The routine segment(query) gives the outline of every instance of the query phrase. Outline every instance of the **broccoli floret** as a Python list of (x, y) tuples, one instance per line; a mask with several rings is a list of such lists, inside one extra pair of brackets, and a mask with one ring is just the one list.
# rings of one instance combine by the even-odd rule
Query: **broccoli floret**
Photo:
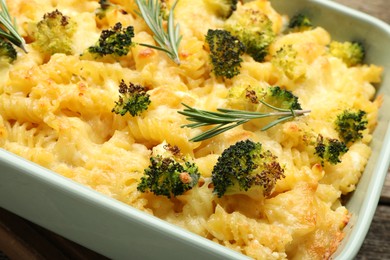
[(165, 151), (162, 154), (152, 155), (150, 159), (150, 166), (144, 170), (144, 175), (138, 185), (137, 190), (143, 192), (150, 191), (157, 195), (162, 195), (168, 197), (181, 195), (185, 192), (191, 189), (197, 185), (200, 175), (198, 168), (191, 160), (189, 157), (183, 156), (177, 146), (165, 145), (164, 147)]
[(268, 113), (275, 112), (275, 108), (278, 109), (283, 109), (292, 113), (292, 115), (286, 116), (281, 116), (275, 119), (275, 117), (261, 120), (261, 122), (263, 125), (262, 129), (268, 129), (275, 125), (276, 122), (279, 123), (295, 119), (294, 112), (290, 111), (301, 111), (302, 109), (297, 97), (293, 93), (278, 86), (270, 86), (263, 91), (259, 98), (259, 102), (262, 103), (258, 109), (259, 112)]
[(368, 122), (367, 120), (367, 116), (366, 112), (362, 110), (354, 111), (348, 109), (344, 111), (338, 115), (335, 121), (335, 128), (338, 132), (341, 139), (346, 143), (355, 142), (363, 137), (362, 131), (364, 131), (367, 127)]
[[(248, 140), (238, 142), (224, 150), (213, 169), (212, 174), (212, 182), (214, 186), (214, 193), (219, 197), (230, 194), (253, 192), (259, 195), (263, 194), (263, 196), (268, 197), (272, 192), (277, 181), (285, 177), (284, 170), (277, 161), (277, 157), (273, 155), (270, 151), (263, 149), (261, 143), (254, 142), (248, 139)], [(260, 191), (260, 194), (256, 193)]]
[(269, 45), (273, 42), (275, 38), (275, 34), (272, 28), (272, 22), (267, 15), (263, 13), (259, 10), (255, 10), (251, 8), (244, 7), (239, 8), (226, 20), (224, 28), (239, 39), (243, 43), (245, 47), (245, 52), (252, 57), (255, 61), (262, 62), (269, 53)]
[(242, 60), (241, 56), (244, 52), (245, 49), (243, 44), (235, 37), (231, 35), (228, 31), (216, 29), (216, 30), (209, 29), (205, 39), (207, 44), (210, 51), (210, 57), (213, 68), (214, 75), (228, 78), (232, 78), (240, 73), (240, 69)]
[(260, 86), (251, 86), (237, 85), (229, 88), (228, 99), (228, 105), (236, 109), (254, 111), (258, 110), (259, 104), (263, 101), (272, 106), (283, 109), (301, 110), (302, 108), (297, 97), (293, 93), (278, 86), (267, 86), (263, 88)]
[[(9, 12), (6, 0), (1, 0), (0, 5), (0, 41), (6, 41), (11, 44), (20, 48), (26, 53), (27, 53), (25, 46), (26, 43), (23, 37), (19, 34), (18, 29), (16, 18), (11, 16)], [(12, 54), (10, 53), (11, 49), (6, 45), (2, 45), (3, 51), (5, 56), (7, 60), (6, 62), (13, 62), (8, 60), (10, 57), (12, 61)], [(4, 57), (0, 56), (2, 62)]]
[(8, 42), (1, 39), (0, 40), (0, 61), (4, 61), (7, 63), (12, 63), (17, 57), (17, 53), (15, 49), (12, 45), (12, 44)]
[(113, 28), (107, 30), (103, 30), (100, 36), (98, 41), (95, 45), (88, 48), (88, 51), (102, 57), (102, 56), (109, 55), (123, 56), (127, 55), (130, 49), (134, 44), (131, 39), (134, 37), (134, 30), (133, 26), (129, 26), (125, 28), (122, 28), (122, 24), (118, 22), (114, 26)]
[(283, 45), (273, 56), (271, 62), (274, 66), (281, 70), (288, 78), (292, 80), (296, 80), (301, 78), (305, 75), (306, 71), (305, 61), (298, 56), (298, 52), (294, 49), (292, 45)]
[(76, 23), (67, 16), (63, 15), (60, 11), (56, 10), (55, 11), (48, 13), (44, 15), (42, 20), (37, 24), (37, 29), (35, 35), (35, 41), (33, 45), (42, 52), (46, 54), (51, 55), (57, 53), (72, 54), (73, 50), (72, 51), (73, 36), (76, 30)]
[(322, 160), (321, 163), (323, 166), (325, 161), (334, 164), (340, 163), (341, 161), (340, 157), (348, 151), (348, 149), (345, 143), (333, 138), (325, 138), (321, 135), (318, 135), (315, 145), (315, 154)]
[(278, 86), (269, 86), (271, 87), (267, 88), (263, 100), (267, 103), (275, 107), (284, 109), (301, 110), (302, 108), (298, 100), (298, 97), (293, 94), (292, 92), (282, 88)]
[(119, 85), (119, 100), (115, 102), (115, 106), (111, 111), (122, 116), (129, 112), (133, 117), (140, 115), (143, 111), (147, 110), (150, 103), (151, 103), (149, 94), (147, 94), (146, 90), (143, 86), (134, 84), (130, 82), (127, 86), (123, 79)]
[(233, 85), (233, 86), (229, 88), (227, 99), (227, 105), (231, 108), (241, 110), (252, 111), (256, 111), (259, 105), (259, 100), (264, 90), (263, 86), (259, 84), (249, 85), (243, 84)]
[(296, 32), (299, 32), (312, 29), (313, 27), (313, 25), (311, 21), (307, 15), (303, 14), (297, 14), (290, 19), (288, 26), (289, 29)]
[(352, 42), (348, 41), (344, 42), (332, 41), (329, 46), (329, 53), (333, 56), (341, 59), (348, 67), (352, 67), (357, 65), (362, 64), (365, 56), (365, 50), (363, 44), (362, 44), (358, 42)]
[(231, 15), (237, 8), (237, 6), (238, 0), (206, 0), (205, 2), (212, 11), (214, 13), (219, 17), (223, 18), (221, 19), (226, 19), (231, 16)]

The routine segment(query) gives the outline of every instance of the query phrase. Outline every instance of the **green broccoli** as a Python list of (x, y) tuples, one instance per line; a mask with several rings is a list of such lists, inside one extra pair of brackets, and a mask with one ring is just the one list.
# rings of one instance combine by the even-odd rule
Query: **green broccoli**
[(228, 78), (232, 78), (240, 73), (240, 69), (242, 60), (241, 56), (244, 52), (245, 48), (243, 44), (235, 37), (231, 35), (228, 31), (216, 29), (216, 30), (209, 29), (205, 39), (210, 51), (210, 56), (211, 62), (213, 66), (213, 71), (215, 75)]
[(229, 88), (227, 99), (227, 104), (229, 108), (241, 110), (252, 111), (256, 111), (259, 105), (259, 100), (264, 90), (263, 86), (259, 84), (254, 84), (250, 85), (244, 84), (233, 85), (233, 86)]
[(221, 19), (226, 19), (231, 16), (231, 15), (235, 10), (236, 12), (238, 0), (206, 0), (205, 2), (207, 5), (212, 11), (214, 13), (219, 17), (223, 18)]
[(90, 46), (88, 49), (89, 52), (96, 54), (101, 57), (107, 55), (123, 56), (127, 55), (130, 49), (134, 44), (131, 39), (134, 37), (134, 30), (133, 26), (129, 26), (125, 28), (122, 28), (122, 24), (119, 22), (114, 25), (113, 29), (103, 30), (98, 41), (94, 46)]
[(151, 103), (149, 94), (147, 94), (146, 90), (143, 86), (134, 84), (130, 82), (127, 86), (123, 79), (119, 85), (119, 100), (115, 102), (115, 106), (111, 111), (122, 116), (129, 112), (133, 117), (140, 115), (143, 111), (147, 110), (150, 103)]
[[(0, 40), (5, 41), (18, 47), (22, 49), (26, 54), (27, 52), (25, 45), (26, 43), (23, 37), (19, 34), (18, 29), (16, 18), (12, 17), (9, 12), (7, 4), (5, 0), (0, 0)], [(12, 50), (6, 45), (2, 45), (2, 51), (5, 51), (2, 55), (6, 56), (9, 63), (9, 57), (13, 61), (12, 55), (13, 57)]]
[(367, 119), (367, 113), (362, 110), (355, 111), (347, 109), (338, 115), (335, 121), (335, 128), (338, 132), (341, 139), (347, 144), (353, 142), (357, 141), (363, 137), (362, 131), (364, 131), (367, 127), (368, 122)]
[(0, 38), (0, 61), (3, 61), (7, 63), (12, 63), (17, 57), (17, 53), (15, 49), (12, 45), (12, 44), (6, 41), (5, 41)]
[(198, 168), (191, 160), (189, 157), (183, 156), (177, 146), (165, 145), (164, 148), (165, 150), (162, 154), (152, 155), (150, 159), (150, 166), (144, 170), (144, 175), (138, 185), (137, 190), (141, 192), (151, 191), (156, 195), (162, 195), (168, 197), (181, 195), (185, 192), (191, 189), (197, 185), (200, 175)]
[(264, 113), (272, 113), (276, 110), (282, 111), (280, 110), (289, 111), (286, 115), (280, 116), (276, 118), (264, 118), (261, 122), (262, 126), (263, 124), (262, 130), (266, 130), (276, 125), (276, 124), (291, 120), (296, 117), (296, 111), (303, 111), (297, 97), (293, 93), (278, 86), (269, 86), (263, 90), (263, 92), (257, 95), (258, 101), (260, 105), (257, 110), (258, 111)]
[(358, 42), (354, 42), (346, 41), (344, 42), (332, 41), (329, 46), (329, 53), (333, 56), (341, 59), (348, 67), (352, 67), (357, 65), (362, 64), (365, 56), (365, 49), (362, 43)]
[(73, 41), (72, 38), (75, 33), (76, 29), (76, 23), (72, 21), (70, 17), (63, 15), (60, 11), (56, 10), (45, 14), (42, 19), (37, 25), (36, 31), (34, 35), (35, 39), (33, 46), (43, 53), (50, 55), (57, 53), (72, 54), (72, 45)]
[(313, 25), (311, 21), (307, 15), (303, 14), (297, 14), (290, 19), (288, 26), (289, 29), (295, 32), (299, 32), (312, 29), (313, 27)]
[[(243, 111), (248, 111), (254, 113), (260, 113), (264, 115), (269, 114), (274, 114), (274, 116), (266, 118), (261, 116), (261, 120), (256, 120), (256, 126), (261, 128), (262, 130), (266, 130), (278, 124), (295, 118), (298, 114), (302, 115), (311, 111), (303, 111), (301, 105), (297, 97), (293, 93), (278, 86), (264, 86), (263, 88), (260, 86), (253, 86), (237, 85), (230, 88), (228, 94), (227, 103), (229, 107)], [(277, 116), (274, 112), (284, 112)]]
[(260, 110), (263, 112), (264, 109), (259, 109), (259, 105), (262, 101), (272, 106), (277, 108), (284, 109), (301, 110), (302, 108), (297, 98), (293, 93), (278, 86), (267, 86), (263, 88), (260, 86), (253, 86), (235, 85), (229, 89), (228, 96), (228, 102), (229, 106), (235, 109), (254, 111)]
[(306, 73), (306, 63), (298, 54), (297, 50), (294, 49), (292, 45), (284, 45), (279, 49), (278, 49), (271, 59), (271, 63), (277, 68), (281, 70), (288, 78), (292, 80), (296, 80), (302, 78)]
[(340, 157), (348, 151), (348, 149), (345, 143), (333, 138), (325, 138), (321, 135), (318, 135), (315, 145), (315, 154), (322, 160), (321, 163), (323, 166), (325, 161), (334, 164), (340, 163), (341, 161)]
[(298, 100), (298, 97), (296, 96), (291, 92), (278, 86), (271, 86), (266, 89), (263, 99), (266, 103), (278, 108), (296, 110), (301, 110), (302, 108)]
[(263, 149), (261, 144), (248, 139), (248, 140), (238, 142), (224, 150), (213, 169), (212, 174), (212, 182), (214, 186), (214, 193), (219, 197), (225, 195), (241, 193), (248, 194), (248, 193), (259, 195), (266, 197), (270, 196), (278, 180), (285, 177), (284, 170), (277, 161), (277, 157), (273, 155), (270, 151)]
[(254, 10), (254, 9), (243, 6), (243, 8), (239, 8), (226, 20), (225, 24), (224, 29), (228, 31), (235, 36), (244, 44), (245, 48), (245, 52), (252, 57), (255, 61), (262, 62), (269, 53), (269, 48), (270, 44), (274, 41), (276, 35), (275, 34), (272, 27), (272, 22), (267, 15), (263, 13), (259, 10)]

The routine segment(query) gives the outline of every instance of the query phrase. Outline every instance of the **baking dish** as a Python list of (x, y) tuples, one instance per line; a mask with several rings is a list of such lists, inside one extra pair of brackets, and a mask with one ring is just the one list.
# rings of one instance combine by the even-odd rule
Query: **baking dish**
[[(204, 257), (208, 259), (245, 259), (246, 257), (219, 245), (146, 214), (96, 192), (5, 151), (0, 150), (0, 206), (111, 258), (118, 259), (152, 259), (156, 258), (171, 259), (198, 259)], [(351, 259), (356, 255), (364, 239), (375, 211), (389, 163), (390, 147), (389, 115), (383, 111), (388, 111), (389, 83), (390, 58), (384, 47), (390, 45), (390, 31), (389, 26), (373, 18), (329, 1), (319, 1), (297, 0), (291, 1), (275, 0), (271, 3), (277, 11), (291, 15), (303, 11), (309, 14), (315, 24), (319, 24), (329, 31), (336, 40), (361, 40), (367, 47), (367, 62), (374, 62), (386, 69), (378, 94), (384, 96), (384, 102), (380, 113), (378, 125), (372, 143), (373, 153), (357, 189), (346, 201), (346, 205), (353, 215), (346, 229), (346, 236), (333, 258), (340, 259)]]

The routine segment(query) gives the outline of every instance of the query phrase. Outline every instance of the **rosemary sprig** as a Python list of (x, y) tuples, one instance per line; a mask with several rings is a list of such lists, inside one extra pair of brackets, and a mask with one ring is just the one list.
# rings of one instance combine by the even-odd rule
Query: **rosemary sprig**
[(157, 42), (159, 46), (152, 45), (146, 44), (139, 44), (144, 46), (162, 51), (166, 53), (175, 63), (180, 64), (180, 61), (178, 51), (179, 45), (182, 37), (180, 34), (180, 28), (178, 24), (175, 25), (174, 22), (173, 11), (178, 1), (176, 0), (170, 10), (169, 14), (167, 28), (166, 32), (163, 26), (163, 19), (161, 13), (161, 6), (159, 0), (136, 0), (136, 3), (139, 9), (138, 13), (144, 20), (153, 33), (155, 41)]
[(25, 45), (25, 41), (24, 40), (19, 34), (17, 30), (16, 21), (15, 19), (12, 19), (9, 13), (7, 5), (6, 6), (5, 0), (1, 0), (0, 3), (1, 8), (0, 13), (0, 38), (6, 39), (7, 40), (13, 44), (17, 46), (26, 52), (27, 52), (24, 46)]
[(216, 112), (197, 109), (184, 104), (183, 104), (186, 108), (182, 111), (177, 112), (188, 117), (187, 120), (195, 122), (181, 126), (186, 127), (195, 128), (203, 126), (216, 125), (216, 126), (189, 140), (196, 142), (208, 139), (254, 119), (266, 118), (269, 117), (276, 117), (276, 119), (265, 126), (260, 130), (264, 131), (280, 123), (305, 114), (310, 112), (310, 110), (297, 110), (277, 108), (263, 101), (259, 101), (266, 106), (276, 111), (266, 113), (250, 111), (229, 109), (218, 108)]

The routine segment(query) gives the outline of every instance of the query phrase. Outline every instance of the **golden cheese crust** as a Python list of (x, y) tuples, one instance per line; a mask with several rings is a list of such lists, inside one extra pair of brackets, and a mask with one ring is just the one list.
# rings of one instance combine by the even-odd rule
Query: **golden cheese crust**
[[(335, 251), (343, 236), (343, 229), (348, 222), (350, 214), (340, 201), (341, 196), (354, 190), (364, 169), (371, 152), (370, 143), (372, 131), (376, 124), (380, 99), (373, 100), (375, 93), (373, 84), (380, 81), (382, 69), (374, 64), (348, 67), (339, 59), (327, 54), (327, 46), (332, 39), (328, 32), (320, 26), (308, 31), (281, 34), (284, 17), (273, 9), (267, 0), (258, 0), (248, 3), (268, 15), (278, 36), (270, 48), (270, 55), (263, 63), (256, 62), (248, 56), (244, 56), (240, 75), (224, 82), (212, 77), (208, 54), (204, 46), (204, 36), (209, 28), (220, 28), (224, 22), (207, 9), (206, 0), (180, 0), (175, 10), (175, 19), (180, 24), (183, 37), (179, 51), (181, 66), (175, 65), (164, 53), (142, 46), (135, 46), (125, 57), (96, 59), (82, 55), (88, 47), (96, 42), (102, 30), (114, 26), (118, 21), (135, 29), (134, 41), (154, 44), (153, 38), (142, 19), (134, 11), (137, 5), (131, 0), (115, 0), (116, 7), (106, 13), (104, 18), (98, 18), (95, 13), (99, 6), (98, 1), (86, 0), (14, 0), (7, 1), (11, 13), (16, 19), (22, 35), (27, 41), (28, 53), (18, 52), (18, 58), (12, 65), (0, 63), (0, 147), (19, 155), (107, 195), (256, 259), (326, 259)], [(258, 200), (242, 195), (234, 195), (217, 198), (208, 185), (201, 185), (174, 199), (137, 191), (137, 185), (149, 161), (152, 148), (165, 142), (179, 147), (182, 153), (193, 155), (203, 177), (208, 178), (221, 152), (235, 142), (249, 138), (260, 142), (277, 157), (285, 167), (286, 178), (278, 182), (271, 198)], [(256, 122), (235, 128), (212, 139), (197, 143), (187, 141), (200, 130), (180, 127), (188, 121), (176, 111), (183, 109), (181, 102), (208, 111), (224, 105), (229, 87), (242, 84), (275, 85), (282, 86), (296, 94), (303, 108), (311, 109), (310, 115), (276, 126), (265, 132), (258, 130), (262, 123)], [(305, 139), (308, 130), (332, 138), (338, 138), (332, 123), (338, 113), (347, 108), (364, 109), (368, 116), (368, 128), (362, 139), (351, 145), (339, 164), (322, 166)], [(57, 9), (78, 23), (72, 46), (74, 55), (54, 54), (48, 58), (33, 47), (32, 28), (45, 14)], [(118, 96), (118, 84), (122, 79), (126, 82), (133, 82), (149, 87), (151, 106), (140, 117), (122, 116), (110, 112)], [(293, 46), (302, 64), (289, 71), (282, 71), (271, 58), (281, 46)]]

